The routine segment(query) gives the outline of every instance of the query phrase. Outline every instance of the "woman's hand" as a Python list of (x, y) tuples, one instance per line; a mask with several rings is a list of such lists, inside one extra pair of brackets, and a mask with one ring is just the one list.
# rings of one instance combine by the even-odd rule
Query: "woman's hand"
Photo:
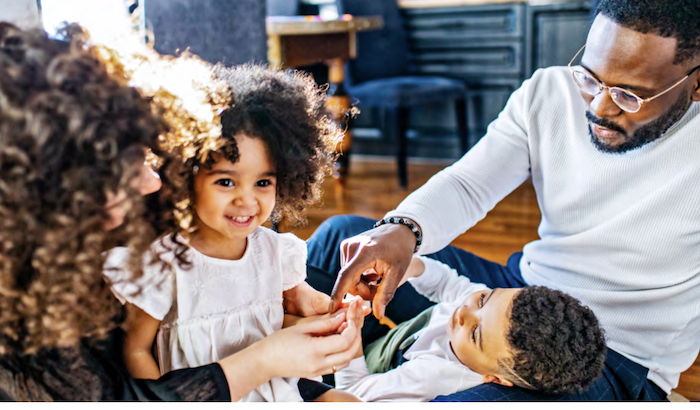
[[(243, 350), (218, 362), (222, 368), (228, 382), (233, 402), (238, 400), (260, 385), (275, 377), (299, 377), (309, 378), (331, 373), (346, 367), (361, 346), (361, 336), (355, 318), (346, 322), (346, 312), (331, 318), (300, 324), (278, 331)], [(341, 325), (347, 323), (346, 327), (340, 332)]]
[[(333, 312), (339, 308), (342, 299), (347, 292), (358, 295), (367, 300), (373, 300), (374, 315), (379, 319), (383, 318), (386, 306), (392, 299), (410, 263), (416, 243), (416, 236), (407, 226), (398, 224), (386, 224), (345, 240), (341, 244), (341, 268), (331, 296), (331, 305), (328, 311)], [(369, 278), (364, 277), (363, 273), (370, 270), (376, 271), (376, 276)], [(378, 285), (371, 284), (381, 280)]]

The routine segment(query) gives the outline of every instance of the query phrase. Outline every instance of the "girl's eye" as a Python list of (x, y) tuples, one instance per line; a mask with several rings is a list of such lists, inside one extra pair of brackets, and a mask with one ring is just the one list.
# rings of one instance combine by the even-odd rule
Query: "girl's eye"
[(471, 332), (471, 338), (474, 343), (476, 343), (476, 332), (477, 326), (474, 326)]
[(485, 297), (485, 293), (482, 293), (479, 298), (478, 302), (478, 306), (480, 309), (483, 305), (483, 304)]
[(234, 185), (233, 181), (230, 179), (221, 179), (214, 182), (217, 184), (224, 187), (233, 187)]
[(256, 185), (259, 187), (267, 187), (273, 184), (272, 183), (270, 180), (269, 180), (259, 180)]

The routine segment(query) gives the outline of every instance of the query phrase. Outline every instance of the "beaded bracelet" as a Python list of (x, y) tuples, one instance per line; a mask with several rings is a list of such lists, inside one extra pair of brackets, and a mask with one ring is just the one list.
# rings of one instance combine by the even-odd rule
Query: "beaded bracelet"
[(393, 224), (401, 224), (407, 226), (413, 232), (416, 237), (416, 244), (413, 253), (417, 253), (422, 243), (422, 236), (419, 228), (415, 224), (404, 218), (390, 217), (392, 218), (385, 218), (380, 220), (375, 223), (374, 228), (376, 228), (380, 226), (388, 223)]

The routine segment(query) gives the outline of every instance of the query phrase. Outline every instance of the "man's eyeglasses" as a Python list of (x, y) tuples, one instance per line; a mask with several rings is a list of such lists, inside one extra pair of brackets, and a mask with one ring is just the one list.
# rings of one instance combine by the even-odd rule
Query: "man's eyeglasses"
[(700, 66), (696, 67), (685, 76), (673, 85), (655, 96), (643, 99), (630, 91), (618, 87), (602, 85), (588, 70), (580, 66), (572, 67), (572, 63), (585, 47), (585, 44), (571, 60), (568, 66), (575, 82), (582, 91), (590, 95), (595, 96), (607, 89), (612, 99), (618, 107), (627, 112), (632, 113), (638, 112), (643, 104), (655, 99), (668, 92), (680, 84), (688, 78), (692, 72), (699, 68)]

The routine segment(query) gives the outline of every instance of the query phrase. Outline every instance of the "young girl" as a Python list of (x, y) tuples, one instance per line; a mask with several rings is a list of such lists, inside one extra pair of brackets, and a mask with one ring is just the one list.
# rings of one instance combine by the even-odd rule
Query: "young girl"
[[(255, 66), (244, 66), (231, 69), (218, 68), (217, 74), (232, 88), (232, 105), (221, 114), (222, 138), (218, 148), (197, 147), (192, 156), (178, 163), (169, 164), (164, 189), (179, 212), (192, 214), (192, 230), (185, 225), (153, 246), (160, 251), (170, 250), (169, 256), (174, 265), (173, 273), (146, 268), (140, 281), (142, 292), (132, 295), (126, 286), (115, 286), (115, 294), (129, 302), (129, 315), (125, 345), (125, 362), (135, 378), (156, 378), (169, 371), (214, 362), (242, 349), (282, 328), (285, 311), (306, 312), (323, 310), (307, 308), (320, 300), (327, 311), (329, 297), (312, 290), (306, 283), (306, 243), (290, 233), (280, 234), (261, 226), (269, 219), (278, 220), (283, 216), (292, 223), (303, 220), (303, 209), (320, 197), (320, 184), (332, 165), (334, 143), (341, 134), (326, 112), (324, 95), (309, 78), (297, 73), (275, 71)], [(298, 379), (274, 378), (248, 395), (243, 401), (302, 401)], [(321, 399), (354, 399), (346, 393), (314, 389), (312, 400), (322, 393)], [(348, 318), (363, 310), (356, 301), (352, 303)], [(151, 348), (155, 337), (158, 365), (153, 358)], [(189, 190), (178, 190), (177, 185), (186, 185)], [(330, 364), (333, 372), (341, 367)]]

